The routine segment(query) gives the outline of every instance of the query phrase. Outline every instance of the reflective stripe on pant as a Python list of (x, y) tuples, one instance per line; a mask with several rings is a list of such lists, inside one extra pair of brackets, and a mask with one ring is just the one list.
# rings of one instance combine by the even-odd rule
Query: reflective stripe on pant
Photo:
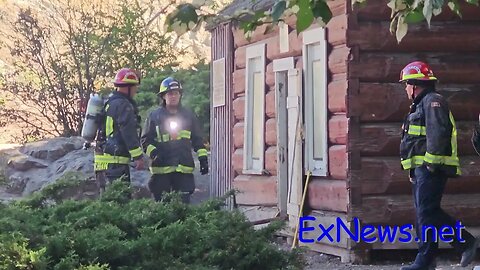
[(176, 173), (162, 174), (152, 175), (152, 176), (148, 184), (149, 190), (153, 194), (156, 201), (160, 201), (162, 198), (162, 193), (165, 192), (177, 191), (186, 193), (182, 196), (182, 200), (186, 203), (189, 203), (190, 199), (190, 195), (195, 191), (195, 185), (194, 178), (193, 174), (189, 174), (174, 172)]
[[(427, 237), (427, 241), (422, 240), (422, 229), (425, 226), (435, 226), (438, 233), (444, 225), (455, 227), (457, 221), (445, 212), (441, 207), (441, 201), (447, 179), (443, 173), (431, 173), (424, 165), (414, 169), (413, 176), (413, 189), (414, 203), (416, 215), (416, 232), (419, 239), (419, 251), (415, 263), (421, 265), (428, 265), (434, 258), (438, 249), (438, 241), (433, 240), (431, 234)], [(461, 252), (475, 239), (468, 231), (462, 230), (461, 236), (466, 242), (461, 244), (458, 240), (458, 231), (454, 230), (455, 233), (454, 240), (450, 243), (457, 251)], [(433, 232), (430, 228), (429, 232)]]
[(94, 157), (94, 171), (101, 171), (109, 169), (109, 165), (116, 164), (128, 165), (130, 161), (130, 158), (128, 157), (119, 156), (115, 156), (107, 154), (95, 154)]
[(174, 166), (156, 167), (150, 167), (150, 170), (151, 174), (155, 175), (160, 174), (170, 174), (175, 172), (187, 174), (192, 174), (194, 170), (194, 167), (184, 166), (186, 165), (179, 164), (178, 166)]

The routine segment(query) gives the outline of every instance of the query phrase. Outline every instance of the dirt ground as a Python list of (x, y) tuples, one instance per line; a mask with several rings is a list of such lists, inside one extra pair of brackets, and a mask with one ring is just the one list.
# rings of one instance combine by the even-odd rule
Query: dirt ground
[[(210, 195), (210, 176), (209, 174), (205, 175), (201, 175), (198, 170), (195, 170), (194, 173), (196, 188), (194, 193), (192, 194), (191, 201), (192, 204), (198, 204), (202, 202), (203, 201), (208, 199)], [(196, 164), (196, 168), (198, 168), (200, 164)]]
[[(409, 264), (415, 259), (416, 251), (396, 250), (392, 251), (373, 252), (371, 264), (367, 265), (355, 265), (341, 262), (339, 257), (332, 256), (325, 254), (310, 251), (306, 252), (305, 257), (307, 264), (306, 270), (351, 270), (355, 269), (360, 270), (397, 270), (401, 267)], [(449, 270), (457, 269), (472, 270), (477, 264), (480, 269), (480, 260), (478, 255), (475, 262), (464, 268), (459, 265), (460, 257), (455, 255), (452, 250), (442, 250), (437, 259), (437, 267), (434, 269), (441, 270)]]

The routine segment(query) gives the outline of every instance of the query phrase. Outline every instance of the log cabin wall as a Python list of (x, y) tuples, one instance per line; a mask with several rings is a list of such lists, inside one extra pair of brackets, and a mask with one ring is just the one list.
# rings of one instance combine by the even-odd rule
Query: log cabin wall
[[(250, 40), (246, 40), (241, 29), (234, 30), (235, 61), (233, 79), (233, 103), (234, 121), (233, 136), (234, 148), (233, 159), (234, 176), (233, 186), (241, 191), (237, 198), (238, 204), (246, 206), (259, 206), (275, 208), (278, 202), (277, 195), (277, 150), (275, 94), (275, 78), (273, 70), (273, 60), (288, 57), (294, 57), (295, 68), (303, 70), (302, 55), (302, 47), (303, 43), (302, 34), (296, 35), (294, 19), (286, 19), (289, 26), (289, 51), (285, 53), (279, 53), (279, 37), (277, 28), (265, 35), (265, 28), (261, 27), (254, 32)], [(349, 3), (344, 0), (327, 1), (333, 13), (333, 17), (326, 27), (328, 74), (328, 119), (329, 157), (329, 177), (312, 177), (308, 189), (306, 208), (310, 210), (304, 213), (316, 216), (321, 223), (330, 224), (338, 217), (346, 220), (349, 199), (347, 179), (348, 175), (347, 136), (348, 125), (346, 101), (348, 84), (347, 77), (347, 69), (350, 50), (346, 45), (346, 37), (348, 18)], [(245, 96), (246, 48), (252, 44), (266, 43), (266, 65), (265, 132), (265, 169), (268, 175), (247, 175), (242, 173), (243, 166), (245, 113)], [(349, 261), (348, 242), (343, 240), (339, 243), (318, 242), (307, 247), (326, 253), (340, 255), (344, 261)], [(310, 235), (316, 239), (319, 235)], [(315, 28), (319, 25), (314, 25), (310, 28)]]
[[(232, 160), (234, 175), (233, 186), (241, 192), (237, 196), (237, 204), (247, 206), (261, 206), (274, 208), (277, 204), (276, 167), (276, 121), (274, 81), (272, 60), (278, 56), (278, 28), (274, 28), (271, 32), (265, 33), (266, 27), (264, 26), (258, 28), (252, 35), (251, 39), (247, 40), (242, 29), (236, 28), (233, 30), (234, 40), (235, 56), (233, 78), (233, 105), (234, 121), (233, 134), (234, 150)], [(265, 127), (265, 154), (264, 175), (251, 175), (243, 174), (244, 133), (245, 119), (245, 91), (246, 87), (245, 83), (246, 69), (246, 50), (248, 46), (261, 43), (266, 43), (265, 95), (265, 115), (263, 115)]]
[[(400, 70), (408, 63), (417, 59), (428, 62), (439, 81), (437, 88), (447, 99), (457, 124), (459, 152), (463, 175), (460, 179), (449, 179), (443, 201), (446, 211), (458, 218), (468, 226), (480, 226), (480, 168), (479, 164), (480, 160), (470, 143), (470, 138), (480, 110), (480, 8), (468, 5), (462, 5), (463, 20), (459, 18), (446, 8), (439, 17), (432, 20), (430, 30), (425, 23), (409, 26), (409, 32), (399, 45), (389, 32), (390, 10), (383, 1), (369, 0), (366, 7), (354, 9), (349, 19), (349, 27), (347, 36), (348, 46), (352, 51), (352, 57), (349, 63), (348, 111), (347, 115), (350, 119), (348, 141), (349, 157), (350, 199), (351, 217), (355, 216), (361, 218), (364, 223), (377, 224), (400, 225), (414, 222), (413, 204), (408, 176), (401, 168), (398, 156), (402, 122), (411, 102), (406, 97), (403, 84), (398, 83)], [(386, 248), (378, 244), (376, 248)]]
[[(348, 172), (349, 164), (347, 144), (347, 138), (349, 122), (347, 115), (348, 66), (351, 50), (347, 45), (347, 32), (349, 21), (350, 1), (341, 0), (327, 1), (333, 15), (331, 20), (326, 26), (328, 81), (327, 87), (328, 97), (327, 103), (328, 107), (328, 177), (312, 177), (308, 188), (306, 202), (307, 211), (303, 214), (316, 217), (316, 222), (307, 222), (308, 226), (318, 228), (318, 224), (322, 224), (325, 228), (335, 223), (338, 216), (347, 224), (349, 207), (349, 189)], [(340, 256), (343, 262), (354, 261), (362, 261), (352, 249), (352, 243), (345, 236), (338, 242), (331, 242), (325, 237), (320, 241), (316, 241), (312, 244), (304, 244), (308, 248), (325, 253)], [(303, 237), (314, 239), (318, 237), (318, 229), (312, 233), (305, 233)], [(301, 68), (302, 64), (296, 66)]]
[[(235, 151), (233, 164), (235, 173), (235, 182), (248, 181), (252, 183), (258, 181), (265, 183), (271, 181), (268, 190), (275, 190), (274, 186), (276, 170), (276, 144), (275, 93), (274, 89), (275, 83), (272, 60), (288, 57), (294, 57), (296, 68), (302, 69), (302, 34), (298, 35), (294, 29), (295, 20), (286, 20), (289, 26), (289, 37), (290, 49), (288, 53), (279, 53), (278, 46), (278, 29), (274, 28), (272, 32), (264, 35), (265, 27), (261, 27), (254, 32), (250, 41), (245, 40), (242, 29), (234, 29), (235, 57), (235, 65), (233, 77), (234, 100), (233, 104), (235, 122), (233, 134)], [(328, 1), (334, 16), (327, 26), (328, 54), (328, 79), (329, 139), (330, 171), (331, 177), (327, 179), (314, 178), (311, 183), (313, 187), (309, 192), (309, 203), (313, 209), (346, 212), (346, 195), (341, 190), (345, 190), (345, 181), (347, 176), (346, 149), (347, 120), (346, 116), (347, 64), (349, 50), (346, 46), (346, 29), (347, 25), (346, 4), (344, 0)], [(265, 140), (266, 146), (265, 157), (265, 168), (274, 177), (254, 176), (248, 176), (242, 175), (243, 149), (244, 106), (245, 86), (245, 53), (246, 49), (250, 44), (267, 43), (266, 51), (267, 57), (266, 71), (265, 128)], [(274, 193), (267, 196), (257, 196), (252, 192), (253, 197), (247, 198), (239, 197), (239, 203), (254, 204), (260, 203), (269, 204), (276, 204), (276, 197)], [(341, 193), (345, 201), (339, 205), (334, 201), (321, 197), (321, 193), (327, 193), (325, 188)], [(259, 192), (264, 189), (254, 189)], [(338, 196), (331, 194), (332, 198)], [(237, 182), (236, 186), (242, 185)], [(257, 200), (263, 197), (262, 201)], [(341, 180), (337, 184), (336, 180)]]

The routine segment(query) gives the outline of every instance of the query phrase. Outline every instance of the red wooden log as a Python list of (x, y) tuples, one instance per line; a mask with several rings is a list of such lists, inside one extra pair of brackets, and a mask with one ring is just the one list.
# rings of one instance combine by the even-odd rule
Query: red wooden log
[[(364, 223), (399, 225), (408, 224), (414, 224), (415, 217), (413, 199), (411, 195), (402, 195), (398, 196), (394, 195), (392, 196), (382, 196), (366, 197), (362, 198), (362, 203), (361, 207), (356, 207), (352, 209), (352, 215), (359, 218)], [(480, 207), (477, 206), (480, 204), (480, 196), (477, 194), (447, 194), (443, 196), (442, 205), (443, 209), (457, 220), (461, 220), (462, 224), (469, 226), (480, 225)]]
[[(408, 111), (411, 103), (407, 98), (403, 85), (399, 83), (360, 83), (359, 91), (358, 95), (348, 95), (349, 112), (348, 116), (359, 116), (361, 121), (368, 122), (403, 122), (405, 115)], [(463, 85), (449, 84), (440, 84), (438, 87), (439, 92), (445, 97), (449, 103), (450, 109), (455, 117), (456, 121), (469, 121), (478, 119), (478, 115), (480, 112), (480, 92), (477, 85), (467, 84)]]
[(264, 176), (244, 175), (240, 175), (234, 178), (233, 184), (234, 188), (239, 190), (241, 192), (237, 196), (237, 203), (243, 205), (277, 205), (277, 181), (275, 176)]
[[(480, 45), (480, 21), (476, 24), (453, 24), (445, 22), (435, 22), (431, 24), (430, 28), (425, 24), (420, 24), (410, 25), (407, 34), (400, 44), (396, 40), (395, 35), (392, 35), (389, 30), (389, 22), (361, 22), (357, 29), (349, 29), (348, 36), (349, 46), (359, 46), (359, 50), (369, 51), (398, 52), (443, 52), (447, 51), (458, 52), (477, 52)], [(464, 42), (466, 37), (468, 37), (468, 42)]]
[(244, 94), (245, 92), (245, 73), (246, 69), (236, 69), (233, 73), (233, 89), (235, 97), (239, 95), (240, 94)]
[[(350, 181), (356, 186), (360, 186), (361, 190), (361, 194), (411, 194), (411, 185), (408, 176), (408, 172), (401, 168), (399, 157), (363, 157), (361, 160), (361, 168), (358, 170), (350, 170)], [(446, 193), (480, 193), (480, 157), (476, 156), (460, 157), (462, 176), (457, 178), (450, 179), (447, 183)]]
[[(387, 6), (385, 1), (370, 1), (363, 7), (355, 7), (354, 12), (357, 16), (359, 21), (390, 21), (391, 9)], [(447, 7), (444, 8), (439, 16), (434, 16), (431, 21), (443, 21), (447, 20), (462, 21), (480, 21), (480, 9), (473, 5), (467, 4), (462, 1), (459, 1), (460, 7), (462, 14), (462, 18), (460, 18)]]
[(338, 180), (312, 179), (309, 184), (307, 197), (308, 199), (308, 204), (312, 209), (321, 210), (326, 210), (340, 212), (347, 212), (348, 195), (348, 191), (346, 187), (346, 181)]
[[(402, 123), (398, 122), (399, 123), (377, 124), (362, 124), (360, 127), (360, 133), (358, 138), (351, 138), (351, 148), (360, 151), (362, 156), (393, 156), (398, 155), (401, 135), (402, 132), (401, 127)], [(457, 133), (458, 152), (460, 156), (465, 155), (477, 155), (473, 147), (472, 148), (471, 138), (473, 133), (475, 122), (456, 122)]]
[(399, 74), (401, 70), (405, 65), (414, 60), (421, 60), (429, 63), (437, 78), (443, 83), (469, 83), (476, 84), (480, 83), (480, 55), (478, 51), (474, 53), (457, 53), (455, 48), (451, 50), (456, 52), (440, 53), (431, 53), (427, 54), (417, 53), (400, 54), (396, 53), (365, 52), (360, 54), (357, 60), (350, 62), (349, 69), (351, 77), (355, 78), (359, 78), (361, 82), (398, 82), (399, 78)]
[(330, 119), (328, 123), (328, 131), (329, 139), (330, 143), (335, 144), (345, 144), (347, 143), (348, 121), (345, 114), (336, 114), (338, 115), (333, 115)]
[(328, 154), (329, 156), (329, 168), (330, 176), (335, 179), (347, 179), (347, 174), (348, 162), (346, 150), (346, 145), (334, 145), (329, 148)]
[(346, 112), (346, 105), (347, 95), (348, 81), (345, 79), (341, 80), (332, 80), (328, 85), (328, 107), (329, 111), (335, 113), (342, 112)]

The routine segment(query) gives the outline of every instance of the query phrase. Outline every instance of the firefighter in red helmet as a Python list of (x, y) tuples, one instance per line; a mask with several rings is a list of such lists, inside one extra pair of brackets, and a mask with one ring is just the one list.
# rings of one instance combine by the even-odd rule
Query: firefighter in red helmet
[[(457, 149), (457, 132), (454, 118), (444, 97), (437, 92), (435, 88), (437, 79), (428, 65), (424, 62), (416, 61), (405, 66), (400, 73), (400, 82), (405, 83), (405, 90), (409, 99), (412, 100), (410, 111), (404, 121), (400, 148), (401, 164), (404, 169), (409, 171), (413, 189), (413, 193), (416, 216), (416, 231), (418, 239), (419, 251), (413, 264), (401, 268), (401, 270), (423, 270), (431, 269), (435, 264), (435, 258), (438, 248), (438, 235), (444, 225), (452, 228), (455, 234), (452, 238), (450, 244), (457, 250), (462, 253), (461, 265), (466, 266), (472, 262), (475, 256), (478, 241), (466, 230), (455, 230), (458, 223), (441, 208), (441, 200), (447, 179), (460, 175), (460, 166)], [(437, 234), (432, 230), (424, 231), (428, 226), (436, 228)]]
[(123, 179), (130, 182), (130, 173), (129, 164), (132, 159), (137, 170), (144, 170), (143, 152), (140, 143), (138, 131), (140, 118), (138, 114), (137, 106), (133, 98), (136, 94), (140, 80), (140, 74), (131, 68), (122, 68), (117, 72), (113, 83), (116, 89), (109, 97), (104, 106), (104, 116), (100, 127), (95, 157), (95, 168), (97, 179), (102, 190), (105, 188), (105, 180), (112, 181), (123, 176)]

